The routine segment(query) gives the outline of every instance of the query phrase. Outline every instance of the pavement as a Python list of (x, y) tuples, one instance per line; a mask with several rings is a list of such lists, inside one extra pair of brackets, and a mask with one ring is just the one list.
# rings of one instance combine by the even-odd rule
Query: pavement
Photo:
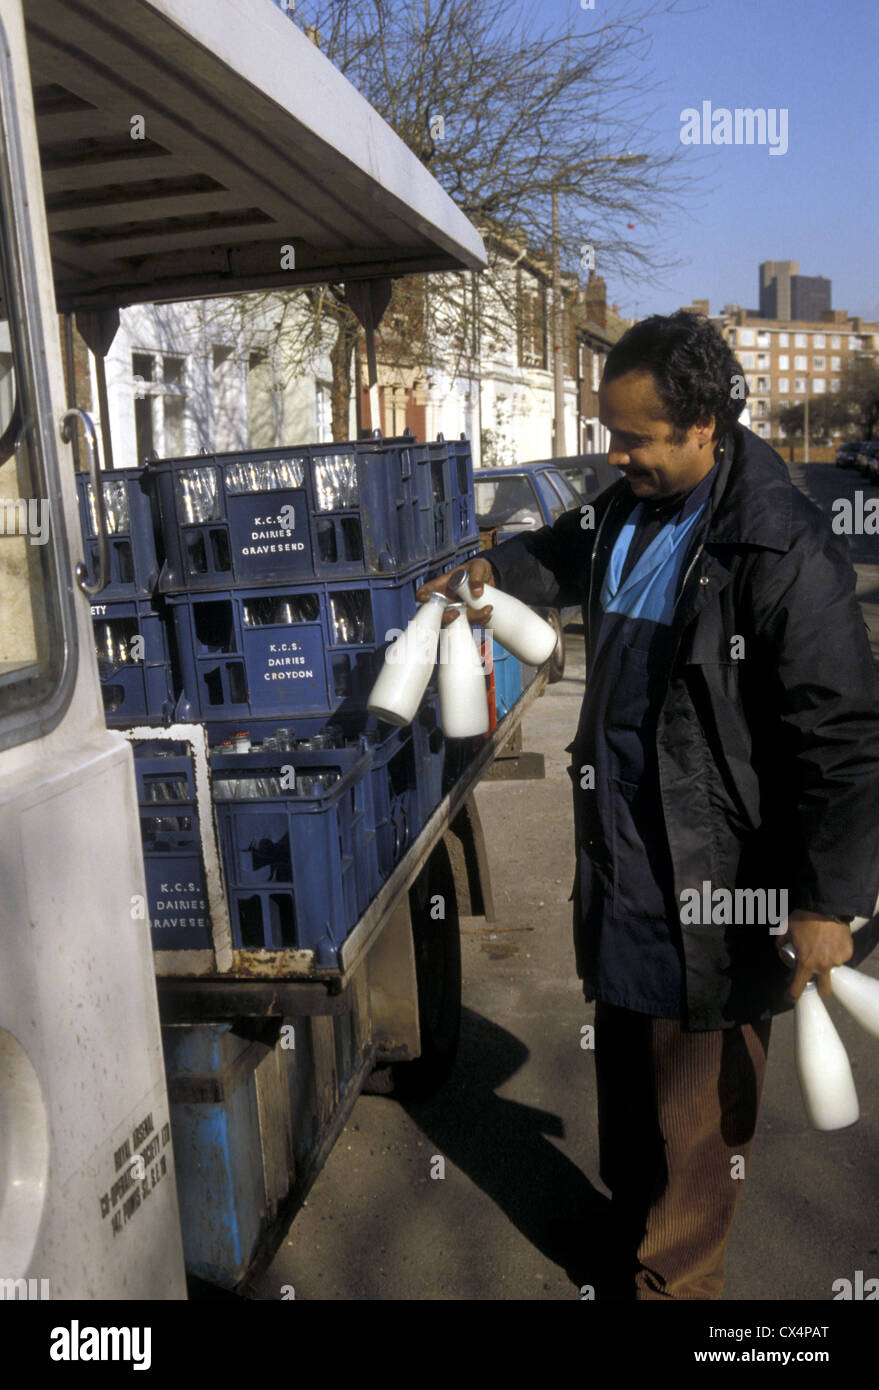
[[(548, 689), (523, 720), (524, 747), (546, 754), (545, 781), (482, 783), (475, 793), (487, 840), (497, 920), (462, 919), (465, 1026), (452, 1080), (430, 1102), (405, 1107), (380, 1094), (359, 1096), (347, 1125), (254, 1296), (278, 1300), (286, 1284), (305, 1300), (580, 1300), (585, 1285), (601, 1289), (607, 1192), (599, 1180), (593, 1052), (582, 1044), (595, 1007), (585, 1004), (575, 972), (568, 898), (573, 870), (572, 802), (564, 748), (573, 736), (586, 677), (581, 633), (570, 629), (566, 678)], [(879, 1073), (876, 1043), (831, 999), (829, 1008), (850, 1056), (861, 1105), (860, 1122), (844, 1131), (818, 1134), (806, 1121), (794, 1067), (792, 1013), (775, 1019), (756, 1145), (732, 1232), (723, 1300), (829, 1301), (837, 1279), (879, 1276)], [(879, 660), (879, 537), (853, 537), (852, 550), (875, 657)], [(790, 469), (795, 483), (829, 511), (831, 498), (870, 488), (855, 475), (826, 465), (800, 465)], [(879, 979), (878, 952), (861, 969)]]

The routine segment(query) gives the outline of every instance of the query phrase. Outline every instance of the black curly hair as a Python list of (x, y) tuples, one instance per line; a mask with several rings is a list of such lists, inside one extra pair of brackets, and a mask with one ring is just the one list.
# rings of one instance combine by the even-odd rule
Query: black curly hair
[(713, 415), (715, 422), (714, 438), (718, 440), (731, 429), (743, 409), (748, 392), (743, 369), (723, 337), (705, 316), (682, 310), (667, 316), (653, 315), (631, 326), (608, 353), (602, 381), (609, 382), (631, 371), (648, 371), (652, 375), (667, 418), (674, 428), (673, 442), (682, 443), (688, 429), (701, 418)]

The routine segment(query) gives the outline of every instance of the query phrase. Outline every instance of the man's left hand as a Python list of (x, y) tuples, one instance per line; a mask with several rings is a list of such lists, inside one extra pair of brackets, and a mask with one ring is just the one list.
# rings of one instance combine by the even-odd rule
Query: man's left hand
[(788, 915), (788, 934), (778, 942), (780, 947), (789, 938), (797, 952), (797, 964), (788, 995), (794, 1001), (798, 999), (812, 977), (817, 975), (818, 993), (825, 997), (831, 994), (830, 970), (833, 966), (845, 964), (852, 957), (854, 949), (850, 926), (807, 911), (795, 910)]

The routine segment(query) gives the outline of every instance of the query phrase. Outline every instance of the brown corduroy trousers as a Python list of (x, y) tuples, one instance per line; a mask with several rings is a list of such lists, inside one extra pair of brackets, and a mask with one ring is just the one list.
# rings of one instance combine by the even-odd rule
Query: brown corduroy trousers
[(597, 1001), (595, 1017), (595, 1055), (597, 1084), (600, 1178), (611, 1191), (614, 1230), (625, 1257), (631, 1256), (635, 1299), (709, 1300), (718, 1298), (724, 1283), (724, 1260), (736, 1206), (749, 1165), (765, 1071), (771, 1019), (715, 1031), (684, 1032), (679, 1021), (651, 1017)]

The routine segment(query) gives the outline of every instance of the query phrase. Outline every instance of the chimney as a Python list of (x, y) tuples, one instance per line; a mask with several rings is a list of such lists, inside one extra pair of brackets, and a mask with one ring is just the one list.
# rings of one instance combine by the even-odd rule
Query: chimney
[(588, 281), (585, 292), (587, 322), (591, 322), (602, 327), (607, 327), (607, 310), (606, 287), (604, 278), (595, 274), (594, 270), (590, 270)]

